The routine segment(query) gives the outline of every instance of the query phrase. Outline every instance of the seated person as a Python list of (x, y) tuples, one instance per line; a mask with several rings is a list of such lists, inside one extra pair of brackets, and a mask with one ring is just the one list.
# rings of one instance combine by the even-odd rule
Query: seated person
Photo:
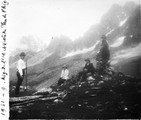
[(64, 65), (62, 69), (61, 76), (58, 82), (58, 86), (59, 86), (65, 82), (65, 81), (69, 79), (69, 71), (66, 65)]
[(79, 80), (80, 78), (80, 81), (84, 79), (86, 79), (86, 77), (87, 77), (94, 74), (95, 70), (95, 69), (92, 63), (91, 63), (89, 58), (85, 59), (86, 63), (84, 67), (82, 72), (79, 73), (78, 78)]

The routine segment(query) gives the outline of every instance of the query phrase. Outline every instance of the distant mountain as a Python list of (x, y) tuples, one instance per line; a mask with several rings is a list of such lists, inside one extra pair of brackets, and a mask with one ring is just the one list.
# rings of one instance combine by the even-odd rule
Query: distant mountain
[(61, 56), (67, 54), (65, 53), (73, 49), (73, 42), (72, 41), (69, 37), (62, 35), (60, 37), (56, 37), (52, 38), (52, 39), (47, 49), (48, 49), (49, 52), (54, 52), (59, 55)]
[[(116, 40), (122, 37), (124, 37), (123, 42), (120, 47), (129, 47), (133, 45), (135, 42), (136, 46), (139, 42), (140, 44), (140, 36), (141, 24), (140, 26), (141, 20), (141, 11), (140, 6), (136, 4), (133, 2), (128, 2), (123, 6), (118, 5), (120, 4), (115, 4), (103, 15), (99, 24), (94, 24), (96, 25), (91, 26), (89, 30), (85, 32), (83, 36), (78, 38), (73, 42), (70, 40), (68, 43), (69, 38), (62, 38), (56, 39), (55, 43), (54, 40), (50, 46), (51, 48), (56, 44), (58, 44), (59, 50), (60, 52), (62, 48), (62, 51), (70, 51), (71, 48), (71, 51), (82, 50), (82, 49), (92, 47), (97, 41), (101, 39), (101, 35), (104, 34), (107, 36), (109, 44), (111, 44), (115, 43)], [(133, 39), (135, 40), (132, 40)], [(65, 44), (62, 44), (63, 43)]]
[(44, 44), (39, 38), (38, 38), (31, 35), (27, 35), (29, 36), (23, 36), (20, 41), (20, 48), (23, 49), (21, 48), (26, 49), (29, 51), (33, 51), (37, 52), (44, 49), (45, 48), (46, 48), (45, 42)]
[(33, 57), (35, 57), (33, 56), (39, 53), (37, 52), (39, 52), (46, 49), (46, 47), (47, 47), (45, 43), (44, 43), (40, 40), (36, 38), (31, 35), (27, 35), (29, 36), (23, 36), (19, 41), (19, 45), (15, 50), (10, 52), (10, 57), (9, 61), (10, 65), (14, 63), (19, 59), (19, 55), (21, 52), (25, 52), (26, 54), (27, 59), (29, 59)]
[(139, 6), (137, 6), (134, 11), (133, 11), (126, 24), (127, 28), (127, 31), (125, 33), (126, 38), (124, 44), (126, 46), (133, 46), (138, 45), (141, 41), (141, 7)]
[(10, 51), (10, 56), (14, 56), (18, 54), (22, 51), (29, 52), (38, 52), (45, 49), (47, 46), (47, 45), (38, 38), (31, 35), (27, 35), (29, 36), (22, 36), (21, 39), (20, 38), (17, 44), (18, 45), (16, 49), (14, 51)]

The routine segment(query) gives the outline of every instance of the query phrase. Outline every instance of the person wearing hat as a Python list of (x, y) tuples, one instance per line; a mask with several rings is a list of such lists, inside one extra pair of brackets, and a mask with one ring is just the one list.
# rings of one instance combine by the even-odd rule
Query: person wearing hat
[(58, 86), (59, 86), (65, 82), (65, 81), (69, 79), (69, 71), (66, 65), (63, 65), (62, 69), (61, 76), (58, 82)]
[(101, 36), (102, 40), (101, 43), (101, 47), (96, 57), (97, 62), (98, 61), (101, 61), (101, 68), (105, 69), (105, 65), (106, 65), (110, 58), (110, 52), (108, 43), (106, 39), (108, 38), (104, 35)]
[(94, 65), (93, 67), (93, 63), (91, 63), (89, 58), (85, 59), (85, 61), (86, 63), (84, 69), (82, 69), (86, 72), (84, 73), (90, 74), (94, 74), (95, 70)]
[(25, 73), (26, 65), (24, 60), (26, 55), (24, 52), (21, 52), (19, 56), (20, 56), (20, 58), (17, 62), (17, 74), (16, 72), (17, 78), (17, 82), (15, 91), (15, 95), (18, 95), (19, 93), (20, 85), (21, 85), (24, 78)]
[(83, 69), (83, 71), (79, 72), (78, 79), (80, 79), (80, 82), (83, 78), (83, 80), (87, 78), (86, 77), (90, 76), (88, 75), (93, 75), (95, 71), (95, 67), (94, 67), (93, 63), (91, 63), (89, 58), (85, 59), (85, 61), (86, 63)]
[(104, 47), (108, 47), (109, 49), (109, 46), (107, 40), (106, 41), (107, 37), (104, 35), (101, 36), (102, 41), (101, 46)]

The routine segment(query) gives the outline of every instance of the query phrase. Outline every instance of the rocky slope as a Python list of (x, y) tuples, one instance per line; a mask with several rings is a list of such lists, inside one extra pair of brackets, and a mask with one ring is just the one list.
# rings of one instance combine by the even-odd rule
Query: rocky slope
[[(113, 73), (109, 72), (103, 75), (100, 75), (96, 73), (86, 79), (80, 81), (77, 76), (73, 77), (60, 86), (58, 86), (55, 84), (49, 88), (45, 88), (32, 94), (28, 96), (16, 98), (10, 98), (10, 118), (13, 119), (21, 119), (19, 118), (26, 119), (79, 119), (91, 119), (95, 118), (108, 119), (118, 118), (127, 119), (136, 119), (141, 117), (141, 107), (140, 100), (141, 90), (140, 92), (141, 83), (139, 79), (133, 77), (125, 76), (124, 74), (115, 72)], [(29, 91), (30, 93), (30, 88)]]

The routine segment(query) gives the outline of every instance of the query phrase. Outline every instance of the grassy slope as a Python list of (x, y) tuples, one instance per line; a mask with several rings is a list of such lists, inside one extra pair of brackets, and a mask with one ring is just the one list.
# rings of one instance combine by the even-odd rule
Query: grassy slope
[[(95, 56), (95, 51), (92, 51), (87, 53), (74, 56), (61, 59), (60, 60), (60, 56), (58, 56), (55, 54), (52, 55), (43, 60), (41, 63), (28, 68), (28, 85), (29, 85), (33, 87), (37, 90), (42, 89), (40, 88), (48, 87), (57, 81), (60, 77), (61, 71), (61, 67), (62, 69), (63, 64), (67, 64), (70, 72), (70, 78), (72, 75), (76, 75), (83, 67), (85, 63), (84, 59), (90, 56), (91, 56), (90, 60), (91, 58), (92, 63), (94, 63), (94, 67), (96, 65)], [(124, 59), (124, 62), (121, 57), (120, 60), (121, 61), (117, 64), (116, 65), (115, 69), (117, 69), (122, 72), (126, 74), (131, 74), (129, 75), (137, 76), (141, 77), (140, 73), (141, 69), (141, 57), (133, 57), (129, 59)], [(13, 79), (9, 79), (12, 81), (15, 80), (16, 83), (16, 77)], [(24, 79), (23, 84), (25, 84), (25, 80)]]

